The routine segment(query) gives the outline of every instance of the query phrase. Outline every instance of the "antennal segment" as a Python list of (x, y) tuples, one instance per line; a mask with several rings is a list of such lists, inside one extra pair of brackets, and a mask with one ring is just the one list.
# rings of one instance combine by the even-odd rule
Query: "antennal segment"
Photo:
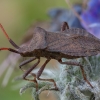
[(20, 54), (20, 52), (18, 52), (18, 51), (11, 48), (0, 48), (0, 52), (2, 50), (8, 50), (12, 52)]
[(7, 39), (8, 39), (12, 46), (13, 46), (17, 49), (20, 47), (16, 45), (9, 37), (2, 25), (0, 23), (0, 27), (5, 35)]

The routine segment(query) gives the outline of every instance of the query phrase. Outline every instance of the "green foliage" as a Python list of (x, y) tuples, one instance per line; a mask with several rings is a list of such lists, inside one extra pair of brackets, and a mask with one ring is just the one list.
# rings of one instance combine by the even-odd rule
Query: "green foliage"
[[(61, 99), (59, 100), (91, 100), (90, 98), (92, 98), (92, 100), (99, 100), (100, 99), (99, 92), (100, 94), (99, 78), (100, 74), (99, 71), (100, 67), (99, 69), (99, 64), (100, 56), (96, 56), (92, 57), (85, 58), (74, 60), (75, 62), (77, 61), (81, 63), (84, 67), (84, 69), (86, 73), (88, 79), (93, 86), (95, 88), (91, 88), (89, 84), (87, 84), (84, 80), (82, 76), (81, 69), (80, 71), (79, 67), (75, 66), (61, 65), (59, 67), (59, 71), (56, 75), (55, 77), (56, 77), (55, 81), (59, 90), (58, 91), (52, 90), (54, 91), (59, 95), (57, 96)], [(49, 82), (45, 82), (39, 81), (39, 90), (37, 91), (36, 92), (34, 84), (33, 86), (31, 85), (34, 83), (29, 83), (26, 85), (21, 89), (21, 93), (22, 93), (22, 89), (24, 89), (24, 92), (27, 88), (31, 87), (33, 90), (32, 94), (34, 99), (37, 100), (39, 100), (39, 95), (42, 91), (49, 90), (51, 91), (54, 86), (53, 84)], [(54, 78), (51, 74), (51, 76), (47, 74), (47, 75), (54, 79)], [(62, 61), (66, 61), (65, 59)], [(95, 63), (98, 62), (97, 64)], [(44, 77), (45, 79), (45, 76)]]

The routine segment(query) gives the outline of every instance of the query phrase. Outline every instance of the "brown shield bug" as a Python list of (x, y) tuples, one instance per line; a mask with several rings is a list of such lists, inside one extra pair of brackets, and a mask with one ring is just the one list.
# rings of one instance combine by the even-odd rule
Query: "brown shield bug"
[[(9, 41), (16, 49), (17, 50), (10, 48), (0, 48), (0, 50), (8, 50), (15, 53), (19, 54), (24, 57), (34, 57), (24, 61), (19, 65), (20, 69), (22, 69), (22, 66), (28, 63), (37, 59), (38, 61), (31, 67), (26, 71), (25, 72), (23, 76), (23, 79), (30, 81), (32, 81), (36, 83), (36, 89), (38, 89), (38, 84), (36, 80), (39, 79), (37, 80), (49, 81), (54, 83), (55, 89), (57, 89), (57, 87), (55, 81), (52, 79), (44, 79), (40, 78), (41, 75), (45, 67), (50, 60), (53, 59), (57, 60), (59, 63), (64, 64), (71, 65), (75, 65), (80, 67), (83, 75), (84, 80), (93, 88), (93, 87), (89, 81), (87, 80), (83, 67), (80, 63), (76, 62), (69, 61), (65, 62), (62, 62), (62, 58), (72, 59), (91, 56), (97, 55), (100, 51), (100, 40), (91, 34), (82, 29), (76, 28), (69, 28), (68, 24), (65, 21), (63, 24), (60, 32), (49, 32), (39, 27), (38, 27), (33, 31), (34, 35), (30, 43), (26, 45), (21, 46), (17, 46), (9, 37), (1, 24), (0, 25), (1, 28), (3, 32)], [(30, 72), (38, 65), (40, 61), (40, 57), (44, 57), (47, 59), (44, 64), (43, 64), (39, 70), (36, 75), (33, 73)], [(28, 74), (32, 74), (34, 76), (34, 80), (31, 80), (26, 78)], [(67, 26), (67, 30), (66, 28)]]

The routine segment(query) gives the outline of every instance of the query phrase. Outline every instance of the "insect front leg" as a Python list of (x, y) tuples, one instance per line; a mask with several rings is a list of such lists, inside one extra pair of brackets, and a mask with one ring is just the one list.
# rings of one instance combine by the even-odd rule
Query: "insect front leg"
[[(36, 66), (37, 68), (38, 63), (39, 65), (40, 59), (40, 57), (37, 62), (30, 68), (24, 73), (23, 78), (25, 80), (31, 81), (36, 83), (36, 90), (38, 90), (38, 84), (36, 79), (36, 75), (33, 73), (30, 72), (33, 70)], [(26, 78), (30, 73), (33, 77), (34, 75), (34, 79), (33, 80)]]
[(50, 89), (53, 90), (58, 90), (58, 89), (54, 80), (52, 79), (41, 79), (40, 77), (45, 67), (50, 60), (51, 59), (47, 59), (40, 69), (39, 70), (36, 76), (37, 79), (40, 80), (53, 82), (55, 87), (54, 89)]
[(22, 62), (23, 63), (20, 63), (19, 67), (22, 71), (23, 70), (22, 67), (23, 66), (26, 64), (28, 64), (28, 63), (33, 61), (36, 60), (36, 57), (32, 58), (31, 58)]
[(69, 61), (65, 62), (62, 62), (61, 58), (60, 60), (57, 61), (62, 64), (73, 65), (79, 66), (81, 70), (84, 80), (93, 88), (93, 87), (89, 81), (88, 81), (84, 70), (82, 65), (80, 63), (76, 62)]

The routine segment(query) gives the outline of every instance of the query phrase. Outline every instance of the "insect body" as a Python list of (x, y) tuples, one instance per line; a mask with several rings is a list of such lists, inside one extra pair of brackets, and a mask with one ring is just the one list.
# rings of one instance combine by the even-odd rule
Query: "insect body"
[[(82, 29), (74, 28), (69, 29), (69, 27), (67, 23), (65, 21), (61, 29), (61, 32), (57, 32), (53, 33), (54, 32), (48, 32), (43, 29), (39, 27), (36, 28), (33, 33), (33, 37), (31, 41), (28, 45), (18, 46), (11, 40), (7, 34), (1, 24), (0, 26), (9, 41), (16, 49), (17, 50), (10, 48), (0, 48), (0, 50), (8, 50), (12, 52), (17, 53), (24, 57), (34, 57), (24, 61), (18, 66), (22, 69), (21, 67), (26, 64), (37, 59), (38, 61), (31, 67), (26, 71), (25, 72), (23, 76), (23, 79), (30, 81), (32, 81), (36, 83), (36, 89), (38, 89), (38, 86), (37, 79), (40, 80), (53, 82), (56, 90), (57, 88), (55, 81), (52, 79), (44, 79), (40, 78), (41, 75), (47, 63), (52, 59), (56, 59), (59, 63), (63, 64), (74, 65), (80, 66), (83, 76), (84, 80), (93, 88), (93, 87), (89, 81), (87, 80), (83, 67), (80, 63), (76, 62), (68, 61), (70, 62), (62, 62), (61, 58), (73, 59), (77, 58), (90, 56), (97, 55), (100, 51), (100, 40), (91, 34)], [(44, 57), (47, 59), (43, 65), (41, 67), (37, 73), (38, 74), (31, 73), (32, 70), (38, 65), (40, 61), (40, 57)], [(31, 80), (26, 78), (28, 74), (32, 74), (34, 76), (34, 80)], [(67, 26), (67, 30), (66, 28)]]

